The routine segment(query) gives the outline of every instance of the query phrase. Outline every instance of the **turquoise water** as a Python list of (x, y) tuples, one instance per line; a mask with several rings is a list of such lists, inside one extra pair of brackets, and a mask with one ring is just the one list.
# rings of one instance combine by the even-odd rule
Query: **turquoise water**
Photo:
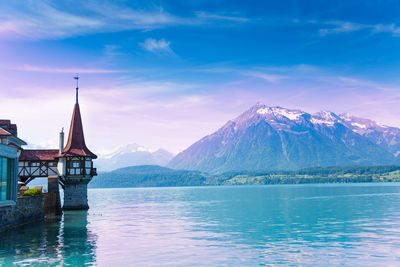
[(107, 189), (89, 190), (90, 211), (86, 212), (66, 212), (62, 218), (27, 226), (0, 234), (0, 265), (66, 265), (79, 266), (84, 265), (119, 266), (256, 266), (275, 265), (332, 266), (336, 265), (359, 266), (400, 266), (400, 183), (387, 184), (294, 185), (218, 187)]

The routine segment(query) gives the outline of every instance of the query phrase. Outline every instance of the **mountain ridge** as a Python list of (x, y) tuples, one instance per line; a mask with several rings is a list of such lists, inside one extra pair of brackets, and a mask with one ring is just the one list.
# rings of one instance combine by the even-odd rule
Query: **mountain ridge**
[(130, 166), (141, 165), (158, 165), (165, 166), (173, 158), (173, 154), (166, 150), (161, 148), (157, 150), (152, 151), (143, 146), (136, 144), (129, 144), (119, 148), (113, 152), (108, 154), (100, 155), (96, 163), (99, 167), (99, 171), (110, 171), (121, 168)]
[(288, 109), (277, 106), (271, 107), (258, 103), (234, 119), (230, 120), (215, 132), (204, 137), (174, 157), (167, 166), (173, 168), (215, 172), (262, 169), (296, 169), (312, 167), (323, 167), (350, 164), (371, 165), (397, 163), (400, 152), (400, 129), (378, 124), (374, 121), (345, 114), (338, 115), (329, 111), (322, 111), (312, 114), (296, 109)]

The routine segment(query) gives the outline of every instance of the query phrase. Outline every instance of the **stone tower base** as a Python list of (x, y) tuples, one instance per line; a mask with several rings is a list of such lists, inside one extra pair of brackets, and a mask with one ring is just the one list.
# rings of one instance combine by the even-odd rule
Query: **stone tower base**
[(64, 187), (64, 200), (63, 209), (66, 210), (85, 210), (89, 209), (87, 195), (87, 183), (75, 183), (71, 184), (65, 184)]

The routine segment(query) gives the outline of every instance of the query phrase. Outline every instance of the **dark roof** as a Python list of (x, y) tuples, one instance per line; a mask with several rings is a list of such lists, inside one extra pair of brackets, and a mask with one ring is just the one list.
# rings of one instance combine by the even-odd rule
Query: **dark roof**
[(39, 150), (22, 150), (21, 154), (19, 158), (20, 161), (56, 161), (56, 157), (60, 156), (59, 155), (59, 150), (55, 149), (41, 149), (43, 150), (37, 149)]
[(0, 127), (6, 127), (10, 130), (14, 132), (13, 134), (17, 135), (17, 126), (16, 124), (12, 124), (10, 120), (0, 119)]
[(97, 158), (98, 157), (87, 148), (85, 143), (82, 123), (79, 105), (77, 102), (74, 107), (70, 128), (69, 135), (66, 147), (64, 149), (62, 156), (85, 156), (93, 158)]
[(4, 120), (0, 120), (0, 136), (6, 136), (8, 140), (8, 144), (9, 146), (13, 146), (19, 148), (23, 145), (27, 145), (26, 142), (17, 137), (17, 128), (16, 124), (12, 124), (10, 120), (6, 120), (2, 119)]

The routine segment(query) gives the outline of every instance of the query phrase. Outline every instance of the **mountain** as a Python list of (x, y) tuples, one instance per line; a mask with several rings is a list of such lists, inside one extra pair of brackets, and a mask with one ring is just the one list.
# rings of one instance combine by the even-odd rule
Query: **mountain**
[(159, 165), (164, 166), (173, 158), (173, 154), (163, 149), (152, 152), (148, 149), (142, 146), (135, 144), (130, 144), (116, 150), (115, 152), (108, 154), (104, 155), (100, 155), (98, 160), (96, 160), (96, 166), (98, 166), (99, 171), (110, 171), (116, 169), (130, 166), (143, 165)]
[(355, 117), (348, 114), (337, 115), (328, 111), (322, 111), (311, 115), (300, 110), (296, 110), (279, 107), (271, 107), (261, 104), (257, 104), (235, 119), (227, 122), (224, 126), (214, 133), (203, 138), (173, 158), (167, 166), (179, 169), (199, 170), (209, 172), (219, 172), (245, 170), (289, 170), (313, 167), (321, 167), (345, 165), (368, 165), (391, 164), (397, 162), (400, 149), (400, 129), (381, 125), (369, 120)]
[(197, 171), (175, 170), (169, 168), (153, 165), (146, 165), (142, 166), (137, 166), (122, 168), (109, 172), (99, 173), (99, 175), (93, 179), (89, 185), (90, 188), (114, 188), (137, 187), (148, 187), (183, 186), (194, 186), (207, 184), (208, 175)]
[(393, 154), (397, 157), (400, 155), (400, 129), (398, 128), (383, 125), (375, 122), (371, 120), (357, 117), (351, 115), (347, 113), (345, 114), (341, 114), (340, 116), (346, 125), (346, 126), (350, 128), (355, 132), (367, 138), (373, 142), (380, 145)]

